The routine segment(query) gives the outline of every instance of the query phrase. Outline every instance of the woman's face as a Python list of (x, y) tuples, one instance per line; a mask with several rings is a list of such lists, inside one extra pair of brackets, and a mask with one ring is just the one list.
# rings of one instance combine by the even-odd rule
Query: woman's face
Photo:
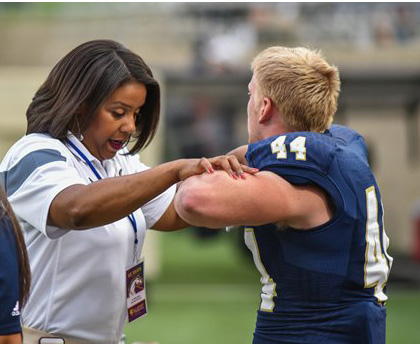
[(114, 157), (117, 151), (121, 149), (126, 143), (131, 135), (136, 129), (135, 120), (146, 100), (147, 90), (144, 84), (132, 81), (123, 85), (115, 90), (108, 99), (103, 102), (89, 127), (82, 133), (84, 137), (83, 142), (91, 154), (101, 161)]

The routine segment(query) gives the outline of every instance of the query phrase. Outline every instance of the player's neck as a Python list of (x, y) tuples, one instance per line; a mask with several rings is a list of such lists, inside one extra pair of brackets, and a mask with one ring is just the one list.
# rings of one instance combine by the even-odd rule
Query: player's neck
[(282, 123), (276, 122), (278, 123), (273, 123), (268, 126), (263, 127), (261, 131), (262, 140), (273, 136), (282, 135), (286, 134), (288, 131)]

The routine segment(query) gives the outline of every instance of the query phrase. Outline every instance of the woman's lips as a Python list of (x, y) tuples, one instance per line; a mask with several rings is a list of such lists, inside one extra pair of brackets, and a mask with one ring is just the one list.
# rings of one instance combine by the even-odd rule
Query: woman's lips
[(112, 148), (116, 150), (120, 150), (123, 146), (125, 142), (124, 140), (114, 140), (110, 139), (109, 142)]

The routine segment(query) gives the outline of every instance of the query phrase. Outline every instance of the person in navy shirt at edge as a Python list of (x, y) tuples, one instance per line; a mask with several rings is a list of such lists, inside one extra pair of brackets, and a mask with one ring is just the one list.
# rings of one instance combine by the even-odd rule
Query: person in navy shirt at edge
[(25, 303), (28, 296), (30, 285), (30, 271), (26, 248), (18, 223), (2, 188), (0, 186), (0, 344), (18, 344), (22, 343), (20, 319), (20, 309)]
[(342, 344), (346, 343), (385, 344), (386, 306), (386, 285), (393, 259), (386, 252), (389, 241), (384, 231), (383, 210), (379, 188), (369, 165), (367, 148), (362, 137), (356, 132), (344, 126), (331, 124), (336, 111), (340, 85), (338, 68), (328, 64), (320, 53), (303, 48), (271, 47), (258, 54), (252, 63), (253, 76), (249, 84), (248, 121), (249, 144), (232, 152), (261, 171), (235, 184), (220, 173), (190, 177), (180, 187), (175, 199), (175, 207), (183, 219), (194, 225), (216, 228), (231, 226), (245, 225), (245, 242), (253, 254), (255, 264), (262, 276), (261, 303), (258, 312), (253, 344), (291, 343), (296, 344)]

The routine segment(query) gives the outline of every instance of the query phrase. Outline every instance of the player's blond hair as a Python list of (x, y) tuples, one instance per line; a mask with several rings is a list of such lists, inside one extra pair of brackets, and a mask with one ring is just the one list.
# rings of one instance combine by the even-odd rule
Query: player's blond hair
[(338, 69), (334, 66), (329, 65), (319, 53), (302, 47), (290, 48), (278, 46), (267, 48), (255, 57), (251, 66), (260, 96), (270, 98), (274, 103), (276, 107), (283, 115), (283, 120), (288, 130), (295, 131), (307, 131), (322, 132), (330, 126), (337, 108), (337, 102), (340, 89), (340, 82)]

